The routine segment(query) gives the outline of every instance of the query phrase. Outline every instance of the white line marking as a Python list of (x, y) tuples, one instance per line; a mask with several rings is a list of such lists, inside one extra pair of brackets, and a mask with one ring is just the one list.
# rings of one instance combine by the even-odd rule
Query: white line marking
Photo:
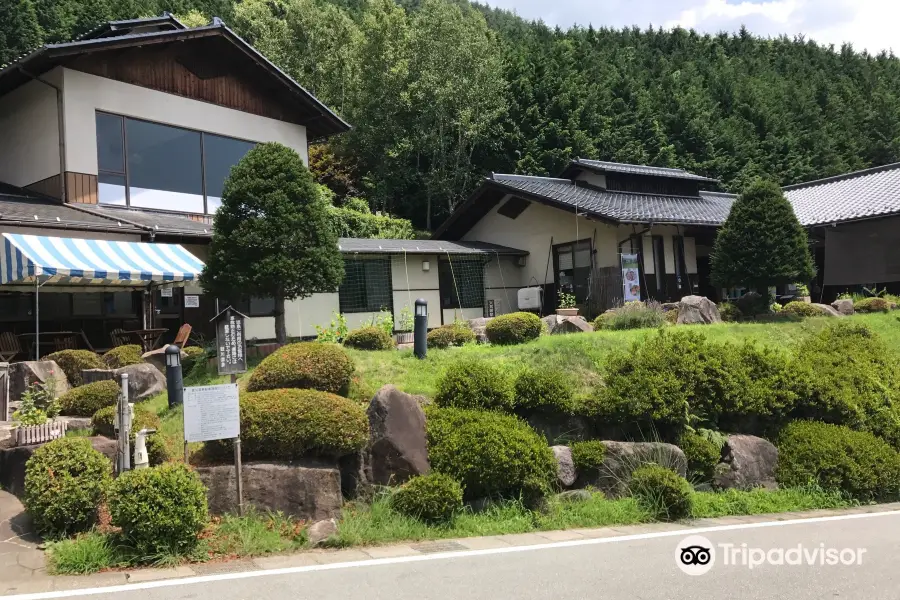
[(7, 596), (0, 596), (1, 600), (45, 600), (102, 594), (107, 594), (260, 577), (375, 566), (389, 565), (530, 551), (605, 544), (672, 537), (683, 537), (696, 534), (830, 522), (892, 516), (900, 516), (900, 510), (892, 511), (794, 519), (790, 520), (715, 526), (669, 531), (635, 534), (604, 538), (599, 538), (510, 547), (449, 552), (328, 564), (199, 576), (67, 591), (46, 592)]

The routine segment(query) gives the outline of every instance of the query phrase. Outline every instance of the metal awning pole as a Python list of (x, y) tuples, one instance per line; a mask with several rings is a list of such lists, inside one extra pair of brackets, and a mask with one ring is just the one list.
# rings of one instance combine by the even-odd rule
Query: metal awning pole
[(36, 283), (35, 294), (35, 361), (40, 361), (39, 316), (39, 291), (40, 287), (39, 282), (39, 277), (37, 275), (34, 282)]

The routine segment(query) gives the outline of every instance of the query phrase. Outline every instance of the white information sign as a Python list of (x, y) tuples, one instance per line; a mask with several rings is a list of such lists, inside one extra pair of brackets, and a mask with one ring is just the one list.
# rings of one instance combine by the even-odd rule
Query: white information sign
[(199, 299), (199, 295), (184, 295), (184, 308), (199, 308), (200, 304)]
[(239, 396), (237, 384), (224, 384), (220, 385), (184, 387), (184, 421), (185, 441), (190, 442), (200, 442), (213, 440), (239, 438), (240, 434)]
[(173, 297), (173, 288), (171, 287), (162, 287), (164, 288), (160, 288), (161, 296), (162, 297)]

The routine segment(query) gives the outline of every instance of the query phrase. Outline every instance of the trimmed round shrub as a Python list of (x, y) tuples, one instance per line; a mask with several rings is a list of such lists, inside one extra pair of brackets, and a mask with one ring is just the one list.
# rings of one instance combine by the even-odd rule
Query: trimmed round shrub
[(184, 357), (182, 359), (182, 365), (183, 373), (186, 375), (190, 374), (195, 366), (206, 360), (207, 356), (206, 350), (204, 348), (197, 346), (190, 346), (183, 348)]
[[(246, 460), (292, 460), (311, 455), (333, 458), (355, 453), (364, 447), (368, 439), (368, 419), (363, 405), (343, 397), (314, 390), (281, 389), (241, 394), (240, 409), (242, 452)], [(205, 450), (213, 458), (231, 459), (233, 445), (228, 439), (205, 443)]]
[(854, 311), (864, 313), (887, 312), (891, 310), (891, 303), (886, 299), (878, 297), (869, 297), (854, 302)]
[(115, 369), (135, 364), (139, 364), (143, 362), (142, 356), (143, 351), (140, 345), (133, 344), (116, 347), (106, 352), (102, 358), (103, 362), (110, 368)]
[[(116, 406), (107, 406), (95, 412), (91, 419), (92, 426), (94, 434), (111, 438), (115, 438), (114, 422), (114, 418), (116, 410)], [(157, 415), (138, 404), (134, 409), (134, 416), (132, 422), (131, 436), (132, 441), (137, 431), (143, 429), (159, 429), (160, 425), (160, 420)]]
[(776, 477), (781, 486), (792, 487), (815, 484), (829, 491), (840, 491), (858, 500), (896, 500), (900, 495), (900, 455), (885, 442), (869, 433), (853, 431), (843, 426), (811, 421), (796, 421), (785, 427), (778, 440), (779, 457)]
[(784, 314), (793, 315), (803, 317), (810, 317), (823, 316), (823, 313), (821, 309), (809, 303), (798, 301), (791, 301), (784, 306), (779, 313)]
[(398, 513), (428, 522), (447, 522), (452, 520), (456, 513), (463, 508), (463, 490), (459, 483), (451, 477), (437, 472), (433, 472), (429, 474), (414, 477), (397, 489), (391, 498), (391, 507)]
[(612, 310), (608, 310), (599, 315), (593, 320), (592, 325), (594, 330), (598, 331), (606, 328), (606, 323), (608, 319), (610, 319), (613, 312)]
[(525, 312), (517, 312), (497, 316), (487, 323), (485, 331), (486, 336), (491, 343), (501, 345), (521, 344), (539, 338), (543, 329), (543, 323), (537, 315)]
[(516, 412), (526, 416), (530, 415), (536, 412), (566, 415), (572, 413), (574, 406), (573, 390), (569, 380), (563, 372), (555, 370), (540, 370), (532, 368), (527, 368), (516, 377), (514, 387)]
[(45, 356), (43, 360), (51, 360), (56, 362), (66, 375), (68, 381), (71, 386), (75, 387), (83, 385), (82, 370), (89, 369), (102, 369), (107, 367), (96, 353), (86, 350), (61, 350)]
[(682, 477), (673, 471), (658, 465), (651, 464), (640, 467), (633, 472), (628, 485), (629, 490), (642, 506), (652, 514), (656, 519), (666, 521), (674, 521), (689, 517), (692, 509), (691, 485)]
[(120, 389), (117, 383), (112, 380), (105, 380), (84, 385), (70, 390), (59, 398), (61, 414), (67, 415), (88, 417), (93, 415), (99, 410), (116, 404)]
[(491, 410), (512, 411), (514, 404), (514, 390), (511, 380), (502, 369), (484, 360), (465, 358), (450, 364), (441, 375), (437, 383), (437, 391), (434, 399), (436, 406), (447, 407)]
[(117, 478), (111, 487), (108, 504), (112, 525), (121, 527), (123, 535), (142, 556), (150, 557), (165, 554), (183, 554), (191, 550), (196, 544), (198, 535), (208, 522), (208, 513), (205, 487), (196, 473), (183, 463), (170, 462), (163, 465), (146, 469), (128, 471)]
[(50, 538), (64, 537), (90, 528), (95, 524), (98, 508), (104, 500), (111, 481), (112, 464), (104, 455), (93, 449), (89, 439), (73, 437), (54, 440), (37, 449), (26, 463), (24, 505), (31, 516), (37, 530), (43, 535)]
[(900, 360), (895, 350), (888, 346), (879, 336), (864, 325), (841, 322), (824, 329), (803, 341), (796, 350), (798, 367), (796, 375), (807, 381), (808, 389), (799, 399), (794, 413), (797, 418), (814, 420), (843, 425), (855, 430), (869, 431), (886, 440), (895, 448), (900, 448)]
[(248, 391), (256, 391), (285, 388), (313, 389), (338, 394), (347, 391), (354, 368), (352, 360), (343, 348), (334, 344), (315, 342), (302, 342), (284, 346), (263, 360), (251, 375), (247, 387)]
[(602, 441), (595, 440), (573, 442), (569, 445), (573, 461), (576, 471), (580, 473), (591, 472), (597, 472), (601, 467), (606, 454), (606, 447)]
[(556, 475), (556, 463), (555, 458), (545, 438), (537, 433), (518, 417), (497, 412), (448, 408), (430, 408), (427, 415), (427, 432), (429, 459), (433, 470), (450, 476), (462, 484), (465, 498), (472, 500), (485, 497), (523, 497), (531, 501), (545, 494)]
[(380, 328), (372, 326), (368, 326), (350, 332), (343, 338), (343, 345), (362, 350), (387, 350), (395, 348), (395, 344), (393, 338), (384, 330)]
[(461, 346), (467, 343), (471, 343), (476, 341), (476, 334), (466, 325), (448, 324), (432, 330), (427, 335), (427, 343), (429, 348), (441, 349), (453, 346)]
[(722, 447), (708, 438), (692, 431), (686, 431), (679, 439), (677, 445), (684, 453), (688, 461), (688, 472), (692, 478), (702, 481), (711, 481), (715, 473), (715, 469), (721, 459)]
[(718, 308), (720, 316), (724, 322), (732, 322), (739, 321), (743, 316), (740, 309), (733, 303), (724, 302), (718, 305)]

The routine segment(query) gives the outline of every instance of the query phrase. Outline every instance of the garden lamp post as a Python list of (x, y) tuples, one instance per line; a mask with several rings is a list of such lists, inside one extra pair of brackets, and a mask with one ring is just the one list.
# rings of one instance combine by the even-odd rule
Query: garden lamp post
[(426, 358), (427, 346), (427, 327), (428, 321), (427, 302), (423, 299), (419, 298), (415, 302), (414, 331), (414, 354), (417, 358), (422, 359)]
[(166, 366), (166, 377), (168, 396), (168, 404), (170, 408), (183, 404), (183, 378), (181, 362), (181, 351), (179, 347), (175, 345), (168, 345), (165, 350)]

